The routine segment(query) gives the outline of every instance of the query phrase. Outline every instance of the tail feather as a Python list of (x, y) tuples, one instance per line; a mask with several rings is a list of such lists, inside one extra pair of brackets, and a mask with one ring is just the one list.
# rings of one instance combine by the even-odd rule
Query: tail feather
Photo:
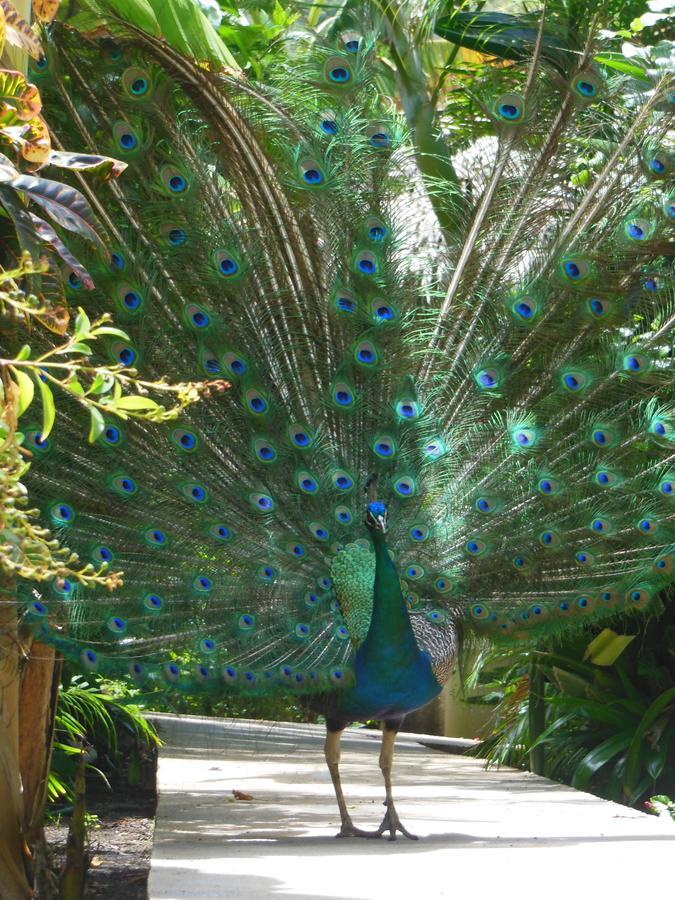
[(78, 408), (63, 407), (54, 437), (36, 451), (30, 486), (52, 528), (82, 555), (124, 570), (124, 586), (96, 597), (58, 581), (49, 590), (50, 622), (41, 632), (86, 664), (187, 690), (320, 690), (348, 682), (349, 664), (367, 626), (372, 561), (363, 548), (363, 488), (375, 471), (379, 496), (390, 504), (390, 540), (413, 616), (442, 631), (451, 615), (491, 639), (535, 636), (623, 609), (644, 609), (673, 575), (674, 514), (671, 507), (673, 460), (672, 360), (667, 345), (674, 303), (665, 260), (672, 231), (672, 201), (659, 164), (668, 123), (660, 80), (645, 92), (623, 75), (602, 75), (592, 62), (598, 36), (592, 23), (574, 63), (556, 58), (555, 77), (538, 41), (527, 63), (485, 68), (466, 93), (475, 113), (474, 137), (483, 140), (488, 120), (494, 137), (472, 173), (466, 229), (438, 251), (430, 250), (417, 225), (430, 211), (417, 183), (406, 130), (379, 100), (371, 42), (299, 52), (266, 89), (196, 63), (153, 34), (118, 24), (117, 43), (82, 48), (80, 39), (61, 32), (50, 65), (63, 67), (61, 141), (109, 150), (130, 164), (125, 177), (88, 196), (109, 231), (113, 257), (90, 266), (97, 290), (91, 297), (64, 271), (70, 302), (112, 312), (131, 340), (110, 339), (107, 356), (151, 377), (228, 380), (230, 388), (190, 408), (168, 429), (110, 418), (94, 449), (75, 447)]

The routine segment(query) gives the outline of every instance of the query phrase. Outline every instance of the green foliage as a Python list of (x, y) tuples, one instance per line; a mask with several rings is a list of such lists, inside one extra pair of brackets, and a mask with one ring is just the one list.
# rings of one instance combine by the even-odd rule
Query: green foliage
[(660, 615), (643, 622), (619, 621), (614, 625), (630, 629), (634, 634), (620, 635), (606, 627), (588, 644), (588, 634), (572, 636), (530, 654), (545, 679), (546, 714), (543, 731), (533, 741), (528, 722), (530, 703), (528, 655), (485, 654), (479, 661), (468, 684), (485, 691), (478, 702), (495, 705), (497, 719), (491, 734), (483, 741), (477, 753), (491, 764), (506, 764), (528, 768), (528, 756), (535, 748), (544, 748), (543, 775), (619, 802), (635, 806), (656, 790), (672, 791), (675, 766), (675, 615), (671, 603)]
[[(101, 777), (108, 784), (107, 775), (93, 761), (105, 760), (114, 768), (122, 762), (120, 755), (120, 733), (125, 730), (132, 738), (136, 757), (141, 746), (154, 747), (161, 743), (154, 728), (143, 716), (142, 705), (134, 691), (121, 682), (111, 682), (92, 674), (85, 677), (75, 674), (67, 668), (64, 672), (64, 683), (59, 692), (55, 722), (55, 736), (48, 785), (48, 795), (51, 802), (71, 801), (74, 796), (74, 782), (79, 758), (84, 749), (87, 769)], [(128, 772), (130, 780), (134, 778), (134, 754), (132, 752)]]

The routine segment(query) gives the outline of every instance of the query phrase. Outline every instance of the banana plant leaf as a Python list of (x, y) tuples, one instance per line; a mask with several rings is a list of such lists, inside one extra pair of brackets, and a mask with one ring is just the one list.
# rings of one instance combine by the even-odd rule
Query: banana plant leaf
[[(528, 15), (514, 15), (496, 12), (477, 12), (455, 11), (449, 15), (441, 17), (437, 20), (435, 27), (436, 34), (457, 45), (500, 59), (519, 61), (530, 58), (538, 34), (539, 24), (537, 17)], [(565, 76), (574, 65), (575, 51), (565, 33), (547, 25), (542, 38), (541, 56)]]

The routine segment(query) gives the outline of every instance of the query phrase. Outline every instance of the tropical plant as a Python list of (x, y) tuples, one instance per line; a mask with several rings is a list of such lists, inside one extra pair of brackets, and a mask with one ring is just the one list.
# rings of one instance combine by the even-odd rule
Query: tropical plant
[[(467, 683), (471, 689), (481, 686), (481, 695), (471, 701), (495, 706), (495, 719), (491, 733), (476, 751), (491, 764), (507, 764), (524, 768), (531, 767), (531, 754), (539, 750), (544, 763), (539, 773), (618, 802), (636, 805), (657, 791), (672, 792), (675, 782), (675, 620), (671, 603), (659, 614), (638, 625), (636, 620), (618, 620), (613, 626), (630, 633), (619, 634), (611, 628), (597, 629), (589, 644), (587, 635), (573, 635), (528, 654), (498, 655), (485, 650)], [(541, 678), (543, 689), (542, 719), (538, 730), (533, 729), (533, 677)]]
[(107, 681), (93, 674), (83, 677), (65, 666), (55, 714), (55, 733), (48, 789), (50, 802), (71, 802), (74, 798), (75, 781), (79, 757), (84, 751), (87, 770), (96, 774), (109, 786), (108, 775), (120, 766), (120, 734), (123, 730), (132, 737), (132, 748), (127, 748), (126, 773), (130, 784), (138, 781), (138, 764), (140, 751), (143, 746), (150, 748), (160, 745), (159, 738), (153, 726), (144, 716), (134, 691), (123, 683)]

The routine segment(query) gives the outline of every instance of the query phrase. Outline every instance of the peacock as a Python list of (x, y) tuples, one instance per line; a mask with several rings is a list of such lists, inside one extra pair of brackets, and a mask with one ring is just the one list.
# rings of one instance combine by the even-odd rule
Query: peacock
[[(115, 157), (128, 165), (119, 179), (95, 186), (76, 179), (106, 233), (106, 253), (66, 234), (79, 268), (63, 262), (59, 275), (69, 308), (112, 313), (116, 326), (92, 357), (157, 380), (206, 381), (221, 386), (167, 425), (106, 415), (93, 445), (81, 439), (89, 425), (76, 395), (59, 405), (55, 429), (43, 438), (38, 414), (22, 427), (32, 464), (25, 483), (46, 527), (83, 560), (123, 573), (113, 590), (85, 589), (72, 578), (18, 586), (23, 621), (84, 670), (129, 678), (144, 689), (205, 695), (290, 693), (326, 717), (325, 754), (341, 815), (340, 837), (414, 837), (398, 818), (392, 795), (393, 742), (405, 716), (440, 694), (465, 637), (511, 645), (532, 642), (626, 612), (652, 610), (675, 572), (675, 418), (672, 340), (675, 310), (669, 260), (673, 232), (672, 79), (668, 69), (648, 58), (615, 65), (602, 51), (601, 3), (576, 3), (574, 29), (545, 8), (511, 55), (467, 69), (447, 91), (446, 120), (462, 114), (462, 140), (455, 144), (451, 126), (436, 138), (451, 154), (424, 172), (411, 124), (383, 91), (377, 32), (357, 8), (349, 30), (327, 29), (318, 42), (299, 29), (288, 53), (259, 82), (224, 61), (215, 32), (192, 0), (138, 4), (91, 0), (69, 27), (56, 24), (29, 74), (46, 98), (58, 144)], [(348, 722), (382, 720), (381, 765), (386, 792), (384, 820), (375, 832), (357, 829), (350, 818), (339, 778), (340, 736)], [(176, 39), (176, 10), (199, 21), (202, 53)], [(478, 47), (476, 17), (455, 20), (456, 39)]]

